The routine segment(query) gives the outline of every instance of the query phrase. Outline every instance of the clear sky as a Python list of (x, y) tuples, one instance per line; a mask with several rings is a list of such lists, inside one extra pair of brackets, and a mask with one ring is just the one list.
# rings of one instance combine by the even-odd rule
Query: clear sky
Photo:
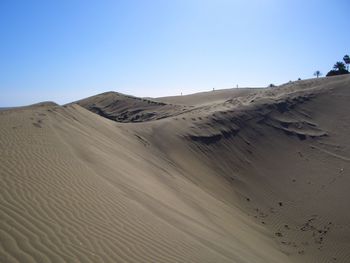
[(137, 96), (159, 96), (184, 94), (236, 86), (266, 86), (271, 83), (278, 84), (299, 78), (311, 78), (314, 71), (319, 70), (325, 75), (336, 61), (340, 61), (346, 53), (350, 53), (350, 0), (149, 0), (21, 0), (0, 0), (0, 107), (23, 105), (47, 100), (65, 103), (106, 91), (113, 90)]

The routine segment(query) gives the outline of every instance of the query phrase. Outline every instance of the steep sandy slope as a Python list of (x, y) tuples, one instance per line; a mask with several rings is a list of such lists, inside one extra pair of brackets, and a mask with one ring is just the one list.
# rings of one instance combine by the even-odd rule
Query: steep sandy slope
[[(179, 124), (160, 122), (152, 127), (153, 144), (159, 144), (170, 160), (183, 169), (185, 174), (197, 185), (211, 193), (218, 199), (231, 205), (239, 204), (249, 217), (268, 230), (280, 250), (294, 262), (350, 262), (350, 212), (349, 207), (350, 193), (348, 189), (350, 185), (350, 140), (348, 136), (350, 121), (349, 113), (350, 78), (346, 76), (326, 79), (303, 81), (273, 89), (268, 89), (238, 100), (230, 100), (225, 103), (203, 107), (175, 119)], [(161, 142), (177, 141), (173, 134), (182, 134), (183, 138), (169, 146)], [(188, 139), (189, 144), (179, 149), (180, 140)], [(240, 203), (236, 200), (232, 193), (239, 195)]]
[(267, 89), (190, 108), (181, 114), (176, 109), (164, 119), (142, 123), (117, 123), (99, 116), (77, 105), (63, 107), (47, 104), (0, 112), (0, 240), (0, 262), (244, 262), (350, 262), (350, 213), (348, 207), (350, 178), (349, 115), (350, 77), (335, 77), (326, 79), (303, 81), (272, 89)]

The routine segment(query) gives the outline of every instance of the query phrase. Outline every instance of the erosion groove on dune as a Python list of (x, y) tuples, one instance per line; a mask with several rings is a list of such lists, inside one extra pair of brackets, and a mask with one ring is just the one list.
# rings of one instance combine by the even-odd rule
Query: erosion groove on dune
[(350, 262), (350, 213), (348, 208), (350, 177), (349, 118), (350, 77), (342, 76), (322, 79), (300, 81), (269, 89), (236, 89), (157, 99), (142, 99), (111, 92), (101, 94), (64, 106), (48, 103), (0, 111), (0, 185), (0, 262), (227, 262), (248, 263)]

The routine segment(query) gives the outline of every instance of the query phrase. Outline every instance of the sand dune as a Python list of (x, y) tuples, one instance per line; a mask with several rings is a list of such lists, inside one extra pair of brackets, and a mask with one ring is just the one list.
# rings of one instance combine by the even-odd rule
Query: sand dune
[(350, 122), (349, 112), (350, 80), (348, 76), (300, 81), (275, 88), (218, 91), (179, 97), (151, 99), (139, 99), (117, 93), (105, 93), (64, 106), (47, 103), (0, 111), (0, 169), (1, 183), (0, 205), (0, 262), (269, 262), (350, 262), (350, 212), (348, 202), (350, 198), (350, 153), (348, 133)]
[(223, 102), (231, 98), (235, 98), (242, 97), (260, 90), (259, 88), (235, 88), (231, 89), (216, 90), (207, 92), (202, 92), (188, 95), (178, 96), (163, 97), (157, 98), (151, 100), (167, 103), (175, 104), (180, 105), (195, 106), (214, 103), (218, 103)]
[(114, 92), (107, 92), (71, 103), (72, 104), (77, 104), (85, 108), (106, 118), (119, 122), (141, 122), (160, 119), (164, 118), (185, 112), (189, 107), (182, 105), (174, 105), (169, 103), (159, 102), (154, 100), (135, 97)]

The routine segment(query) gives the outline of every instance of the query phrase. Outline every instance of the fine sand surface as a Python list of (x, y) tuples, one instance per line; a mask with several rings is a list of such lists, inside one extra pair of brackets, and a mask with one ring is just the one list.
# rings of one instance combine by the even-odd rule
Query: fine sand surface
[(48, 102), (25, 107), (0, 111), (0, 262), (187, 262), (286, 263), (305, 262), (309, 263), (350, 262), (350, 137), (350, 76), (335, 77), (300, 81), (274, 88), (217, 91), (184, 96), (150, 99), (142, 99), (111, 92), (102, 94), (64, 106)]
[(170, 104), (183, 105), (190, 106), (194, 106), (224, 102), (231, 98), (236, 98), (240, 97), (245, 96), (261, 89), (257, 88), (232, 88), (234, 89), (213, 90), (215, 91), (202, 92), (189, 95), (179, 96), (162, 97), (153, 99), (153, 100)]

